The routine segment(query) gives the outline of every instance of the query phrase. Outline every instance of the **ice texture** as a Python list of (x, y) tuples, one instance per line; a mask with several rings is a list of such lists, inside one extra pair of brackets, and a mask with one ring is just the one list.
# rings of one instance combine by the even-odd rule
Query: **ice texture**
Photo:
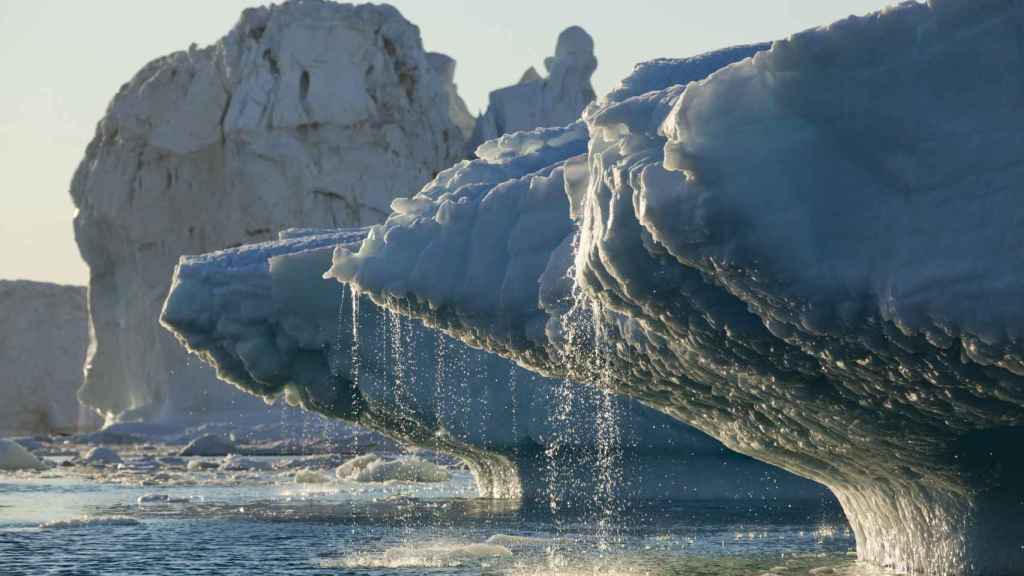
[(207, 48), (193, 47), (150, 62), (117, 92), (100, 123), (73, 180), (71, 194), (78, 211), (74, 224), (80, 252), (90, 268), (89, 311), (93, 338), (80, 399), (109, 418), (170, 421), (191, 415), (200, 420), (220, 411), (260, 410), (260, 404), (219, 384), (207, 366), (191, 361), (157, 321), (178, 257), (273, 238), (278, 231), (292, 226), (331, 227), (377, 223), (385, 218), (392, 198), (410, 195), (438, 172), (463, 157), (467, 120), (452, 83), (453, 63), (423, 50), (418, 29), (390, 6), (351, 5), (305, 0), (246, 10), (229, 34)]
[(571, 26), (561, 32), (557, 40), (555, 54), (545, 59), (544, 64), (549, 76), (541, 77), (532, 66), (523, 75), (518, 83), (490, 92), (487, 110), (476, 120), (475, 129), (469, 141), (471, 152), (480, 144), (505, 134), (530, 130), (541, 127), (560, 126), (569, 124), (577, 120), (586, 106), (596, 98), (590, 79), (597, 66), (592, 37), (583, 29), (577, 26)]
[(98, 419), (81, 410), (76, 397), (82, 382), (82, 368), (88, 342), (88, 335), (85, 288), (76, 286), (64, 286), (37, 282), (0, 280), (0, 365), (4, 366), (0, 386), (0, 435), (70, 433), (87, 430), (98, 425)]
[(548, 130), (493, 141), (481, 160), (444, 171), (416, 197), (396, 204), (385, 225), (374, 227), (359, 247), (338, 246), (331, 274), (385, 306), (552, 377), (590, 382), (633, 396), (714, 436), (731, 448), (828, 485), (839, 498), (855, 531), (861, 560), (903, 571), (948, 575), (1010, 576), (1024, 564), (1024, 465), (1019, 448), (1024, 438), (1024, 314), (1019, 306), (1021, 237), (1022, 127), (1021, 4), (998, 1), (935, 0), (903, 4), (800, 33), (688, 85), (633, 80), (583, 114), (590, 145), (584, 154), (557, 153), (570, 133)]
[[(218, 370), (219, 377), (269, 401), (277, 399), (379, 431), (405, 443), (455, 454), (471, 466), (483, 495), (543, 500), (554, 497), (567, 503), (592, 498), (598, 486), (607, 483), (594, 463), (606, 417), (619, 423), (614, 433), (623, 446), (620, 495), (650, 497), (821, 497), (821, 488), (727, 451), (711, 439), (637, 403), (606, 396), (589, 387), (541, 379), (503, 359), (439, 335), (380, 307), (323, 278), (337, 244), (356, 247), (367, 235), (367, 229), (329, 231), (287, 230), (281, 240), (181, 259), (161, 320), (194, 352)], [(585, 129), (576, 127), (549, 131), (562, 155), (585, 151)], [(548, 470), (554, 464), (561, 471), (553, 483)], [(444, 259), (437, 259), (434, 273), (443, 274)]]

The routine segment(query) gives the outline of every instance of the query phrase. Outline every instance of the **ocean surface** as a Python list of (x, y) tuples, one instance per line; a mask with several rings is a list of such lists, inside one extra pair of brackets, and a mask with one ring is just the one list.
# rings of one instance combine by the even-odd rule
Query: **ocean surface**
[(231, 471), (193, 469), (178, 461), (147, 458), (88, 472), (72, 467), (57, 467), (45, 472), (0, 473), (0, 573), (4, 575), (189, 575), (193, 574), (248, 575), (332, 574), (337, 575), (683, 575), (690, 576), (832, 574), (854, 571), (853, 539), (840, 511), (819, 503), (745, 500), (597, 504), (554, 514), (543, 504), (524, 508), (511, 503), (477, 498), (471, 474), (455, 467), (448, 482), (430, 483), (340, 481), (328, 475), (302, 479), (278, 458), (249, 459), (250, 468)]

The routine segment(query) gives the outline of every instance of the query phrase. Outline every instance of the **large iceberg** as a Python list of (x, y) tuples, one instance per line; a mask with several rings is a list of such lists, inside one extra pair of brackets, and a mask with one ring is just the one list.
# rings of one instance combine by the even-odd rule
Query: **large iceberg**
[(313, 0), (303, 0), (246, 10), (228, 35), (207, 48), (193, 47), (150, 62), (118, 91), (100, 123), (72, 182), (71, 193), (78, 210), (75, 225), (77, 243), (90, 269), (89, 309), (93, 339), (80, 399), (108, 417), (133, 416), (165, 420), (225, 410), (240, 411), (248, 398), (218, 384), (207, 366), (193, 362), (157, 322), (178, 257), (274, 238), (280, 230), (295, 226), (350, 226), (382, 222), (394, 197), (406, 196), (463, 156), (470, 119), (452, 84), (453, 61), (423, 51), (418, 29), (390, 6), (351, 6)]
[(1020, 3), (1001, 1), (933, 0), (926, 4), (911, 2), (794, 35), (701, 81), (637, 95), (627, 90), (588, 109), (584, 118), (590, 138), (587, 153), (564, 158), (547, 152), (564, 145), (574, 130), (537, 132), (493, 143), (481, 160), (445, 171), (416, 197), (397, 203), (386, 224), (373, 228), (357, 250), (344, 244), (336, 250), (332, 274), (396, 313), (413, 316), (475, 346), (488, 348), (546, 376), (595, 383), (629, 395), (697, 427), (734, 449), (827, 485), (841, 501), (856, 534), (860, 559), (905, 571), (947, 575), (1012, 575), (1024, 566), (1024, 352), (1020, 346), (1024, 321), (1017, 300), (1022, 291), (1019, 186), (1024, 182)]
[(88, 343), (88, 332), (86, 306), (86, 289), (78, 286), (67, 286), (27, 281), (0, 281), (0, 364), (3, 368), (3, 377), (0, 381), (0, 435), (70, 433), (89, 429), (98, 425), (98, 419), (88, 412), (82, 410), (77, 400), (77, 392), (82, 382), (82, 367)]

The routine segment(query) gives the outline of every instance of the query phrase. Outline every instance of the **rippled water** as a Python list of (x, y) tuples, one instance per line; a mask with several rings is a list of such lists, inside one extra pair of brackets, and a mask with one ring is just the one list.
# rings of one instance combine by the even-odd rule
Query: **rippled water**
[(470, 474), (456, 470), (448, 483), (428, 484), (327, 482), (322, 484), (295, 484), (292, 472), (249, 472), (228, 476), (190, 476), (184, 472), (170, 479), (113, 482), (101, 473), (87, 477), (57, 469), (51, 473), (0, 476), (0, 574), (132, 574), (185, 574), (486, 575), (701, 575), (824, 574), (852, 567), (853, 540), (838, 510), (804, 503), (731, 501), (681, 502), (629, 506), (612, 531), (601, 527), (589, 511), (563, 512), (554, 518), (545, 508), (523, 510), (504, 502), (477, 499)]

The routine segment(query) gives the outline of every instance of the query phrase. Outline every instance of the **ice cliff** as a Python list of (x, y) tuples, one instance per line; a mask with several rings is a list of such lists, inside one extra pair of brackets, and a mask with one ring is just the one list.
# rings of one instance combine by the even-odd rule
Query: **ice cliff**
[(470, 140), (470, 151), (474, 150), (480, 144), (504, 134), (529, 130), (540, 127), (564, 126), (577, 120), (585, 107), (596, 98), (590, 79), (596, 68), (597, 62), (594, 52), (594, 41), (586, 31), (576, 25), (562, 31), (557, 40), (555, 54), (544, 61), (549, 76), (541, 77), (532, 66), (523, 75), (517, 84), (490, 92), (488, 108), (476, 121), (474, 132)]
[(78, 210), (74, 225), (79, 248), (90, 269), (90, 319), (93, 338), (80, 399), (108, 417), (121, 415), (165, 419), (241, 408), (246, 398), (217, 383), (208, 367), (193, 362), (157, 322), (178, 257), (273, 238), (279, 230), (294, 226), (348, 226), (382, 222), (392, 198), (408, 195), (463, 156), (470, 119), (452, 84), (453, 62), (442, 55), (425, 54), (417, 28), (389, 6), (355, 6), (304, 0), (246, 10), (234, 28), (214, 45), (175, 53), (149, 63), (117, 93), (100, 123), (72, 182), (71, 194)]
[[(794, 35), (701, 81), (645, 93), (625, 89), (585, 111), (585, 126), (521, 134), (485, 145), (481, 160), (445, 171), (416, 197), (396, 203), (386, 224), (373, 228), (357, 250), (343, 244), (335, 252), (332, 274), (396, 313), (413, 316), (475, 346), (490, 349), (547, 376), (594, 383), (627, 394), (701, 429), (734, 449), (823, 483), (837, 495), (853, 527), (861, 560), (913, 573), (1010, 576), (1024, 567), (1024, 367), (1020, 222), (1024, 87), (1021, 40), (1024, 15), (1020, 2), (934, 0), (902, 5)], [(558, 152), (582, 132), (590, 137), (586, 152)]]
[(76, 393), (82, 382), (82, 367), (88, 343), (88, 330), (86, 306), (86, 291), (83, 287), (58, 285), (26, 281), (0, 281), (0, 364), (4, 367), (0, 387), (0, 437), (20, 434), (71, 433), (95, 426), (98, 422), (80, 409)]

